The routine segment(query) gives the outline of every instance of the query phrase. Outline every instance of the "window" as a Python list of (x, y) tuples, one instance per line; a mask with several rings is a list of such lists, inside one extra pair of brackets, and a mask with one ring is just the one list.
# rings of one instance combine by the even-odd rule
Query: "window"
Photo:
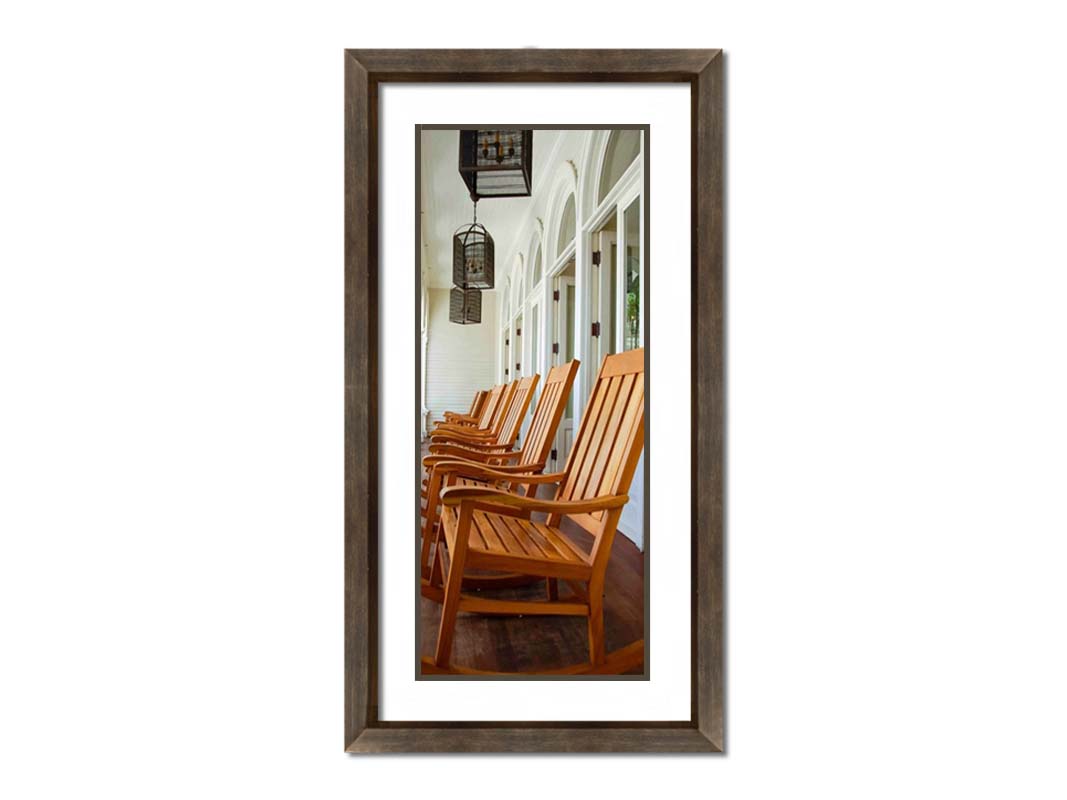
[(636, 197), (624, 212), (624, 256), (623, 273), (625, 285), (625, 291), (623, 311), (624, 324), (622, 333), (623, 343), (623, 350), (630, 350), (641, 346), (640, 336), (641, 330), (641, 264), (640, 241), (640, 199)]
[(610, 135), (607, 145), (601, 171), (597, 199), (598, 204), (602, 202), (640, 152), (641, 140), (641, 130), (613, 130)]
[(511, 288), (512, 292), (511, 305), (514, 313), (520, 313), (523, 304), (525, 293), (524, 284), (523, 263), (521, 253), (513, 269), (514, 282)]
[(524, 375), (522, 360), (522, 333), (523, 317), (520, 313), (515, 319), (512, 331), (513, 336), (511, 349), (514, 365), (514, 372), (512, 376), (512, 380), (518, 379)]
[(556, 257), (560, 257), (575, 238), (576, 223), (575, 200), (573, 193), (568, 198), (564, 208), (560, 223), (560, 229)]
[[(530, 343), (530, 357), (529, 368), (527, 372), (530, 375), (541, 373), (540, 354), (540, 348), (539, 305), (534, 305), (531, 310)], [(531, 409), (536, 407), (537, 395), (537, 388), (536, 386), (531, 402)]]
[(542, 273), (542, 251), (540, 241), (537, 246), (532, 265), (532, 275), (531, 286), (535, 286), (541, 281)]
[[(575, 316), (575, 290), (573, 281), (564, 287), (566, 299), (565, 334), (564, 357), (567, 363), (575, 358), (575, 352), (574, 322)], [(569, 419), (574, 417), (574, 391), (568, 397), (565, 416)], [(571, 268), (573, 272), (573, 262)]]

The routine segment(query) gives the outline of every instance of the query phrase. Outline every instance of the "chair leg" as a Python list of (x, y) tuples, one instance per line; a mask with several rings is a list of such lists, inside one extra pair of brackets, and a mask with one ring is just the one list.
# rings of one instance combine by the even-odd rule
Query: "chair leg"
[(434, 662), (438, 667), (447, 668), (449, 664), (463, 581), (463, 576), (472, 512), (471, 506), (464, 504), (460, 516), (455, 544), (450, 553), (450, 562), (445, 586), (438, 637), (435, 651)]
[(435, 528), (436, 514), (441, 482), (441, 473), (431, 467), (430, 480), (427, 489), (427, 496), (426, 515), (422, 531), (421, 558), (420, 563), (423, 577), (429, 577), (430, 559), (429, 560), (430, 546)]
[(429, 579), (430, 584), (434, 586), (443, 586), (443, 540), (439, 529), (435, 536), (435, 540), (433, 560), (432, 566), (430, 570)]
[(591, 581), (589, 585), (589, 597), (588, 604), (589, 608), (588, 625), (590, 662), (594, 667), (603, 664), (606, 658), (605, 653), (604, 625), (603, 614), (603, 582)]
[(424, 533), (422, 537), (420, 566), (421, 570), (421, 574), (423, 578), (430, 578), (432, 572), (431, 567), (432, 563), (430, 555), (430, 539)]

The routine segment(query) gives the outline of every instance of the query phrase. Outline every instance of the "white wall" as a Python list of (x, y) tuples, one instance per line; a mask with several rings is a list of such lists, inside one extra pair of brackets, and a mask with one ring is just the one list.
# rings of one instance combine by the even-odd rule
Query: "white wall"
[(532, 15), (494, 31), (493, 46), (727, 47), (728, 301), (727, 755), (723, 757), (347, 757), (342, 753), (343, 303), (342, 47), (484, 47), (485, 37), (451, 6), (336, 2), (287, 7), (235, 2), (200, 4), (7, 4), (0, 30), (0, 66), (5, 74), (0, 237), (0, 404), (0, 576), (5, 676), (0, 685), (0, 794), (7, 797), (304, 798), (470, 797), (472, 777), (519, 800), (561, 789), (579, 796), (710, 796), (717, 799), (1065, 797), (1067, 552), (1067, 377), (1063, 368), (1067, 326), (1067, 148), (1062, 10), (1055, 4), (660, 2), (606, 14), (603, 5), (543, 0)]
[[(618, 530), (633, 541), (643, 551), (645, 544), (644, 530), (645, 522), (644, 517), (645, 505), (644, 481), (645, 457), (643, 452), (635, 471), (629, 492), (630, 500), (623, 509), (618, 525)], [(671, 535), (670, 531), (665, 531), (664, 535)], [(664, 465), (665, 469), (669, 469), (669, 465)]]
[(497, 292), (482, 292), (482, 320), (480, 324), (461, 325), (449, 322), (449, 289), (430, 289), (426, 373), (426, 405), (431, 414), (431, 420), (442, 419), (446, 410), (467, 412), (475, 390), (489, 388), (494, 385), (496, 373)]

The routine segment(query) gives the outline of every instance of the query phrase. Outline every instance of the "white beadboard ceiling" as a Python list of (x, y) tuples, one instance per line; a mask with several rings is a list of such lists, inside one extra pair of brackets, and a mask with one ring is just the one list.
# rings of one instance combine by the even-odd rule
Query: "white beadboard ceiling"
[[(430, 288), (447, 288), (451, 286), (452, 235), (459, 226), (472, 222), (473, 208), (468, 191), (458, 171), (458, 130), (423, 130), (421, 145), (421, 191), (423, 247), (423, 265)], [(505, 253), (533, 200), (529, 197), (484, 199), (478, 203), (478, 221), (486, 227), (495, 242), (497, 287), (511, 265), (503, 263)], [(551, 158), (560, 130), (535, 130), (533, 134), (533, 180), (536, 187), (540, 170), (545, 169), (545, 160)]]

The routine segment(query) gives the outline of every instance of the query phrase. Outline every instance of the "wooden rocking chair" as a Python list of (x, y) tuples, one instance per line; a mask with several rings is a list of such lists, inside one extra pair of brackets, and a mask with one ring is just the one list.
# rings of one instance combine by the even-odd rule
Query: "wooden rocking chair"
[[(442, 508), (430, 578), (422, 582), (422, 595), (443, 604), (434, 658), (422, 658), (423, 673), (487, 674), (451, 664), (451, 653), (458, 612), (519, 615), (549, 614), (587, 617), (590, 661), (537, 674), (621, 673), (641, 663), (644, 641), (636, 641), (611, 654), (605, 654), (603, 599), (606, 571), (616, 529), (644, 442), (644, 349), (605, 357), (564, 472), (523, 477), (524, 484), (560, 484), (553, 501), (516, 494), (493, 486), (447, 486), (440, 493)], [(464, 576), (467, 570), (509, 571), (546, 578), (548, 591), (546, 601), (514, 601), (463, 594)], [(433, 469), (445, 472), (454, 470), (489, 483), (513, 480), (513, 473), (466, 462), (439, 462)], [(558, 527), (565, 516), (591, 534), (594, 542), (588, 553), (570, 540)], [(562, 578), (575, 595), (560, 601), (558, 583)], [(530, 521), (531, 511), (548, 514), (546, 523)], [(445, 567), (445, 550), (451, 562)]]
[[(449, 428), (438, 428), (430, 435), (431, 447), (447, 444), (455, 446), (467, 446), (480, 444), (498, 447), (504, 451), (511, 451), (520, 431), (522, 422), (529, 407), (539, 375), (535, 375), (526, 378), (518, 379), (507, 386), (498, 411), (504, 415), (494, 433), (487, 434), (479, 431)], [(426, 500), (430, 474), (423, 472), (421, 499)]]
[(483, 389), (479, 389), (474, 395), (474, 400), (471, 401), (471, 410), (464, 414), (460, 414), (454, 411), (445, 411), (445, 422), (456, 422), (463, 419), (470, 420), (477, 420), (481, 413), (481, 406), (485, 402), (485, 398), (489, 397), (489, 393)]
[(482, 408), (490, 392), (484, 390), (480, 390), (475, 393), (470, 410), (465, 414), (449, 411), (444, 412), (445, 422), (476, 421), (479, 419)]
[[(422, 460), (428, 474), (424, 496), (421, 562), (424, 577), (429, 577), (430, 563), (430, 547), (438, 516), (440, 491), (447, 475), (454, 485), (493, 486), (494, 482), (463, 477), (455, 465), (459, 462), (469, 462), (477, 466), (491, 465), (495, 470), (506, 472), (512, 477), (506, 485), (512, 491), (519, 491), (523, 484), (521, 475), (536, 475), (543, 471), (570, 394), (580, 362), (573, 360), (550, 370), (521, 449), (513, 450), (504, 445), (471, 443), (464, 444), (444, 443), (431, 443), (430, 454)], [(476, 581), (479, 588), (512, 586), (531, 582), (531, 579), (516, 579), (512, 574), (468, 580), (467, 588), (474, 588)], [(434, 465), (442, 462), (451, 462), (453, 468), (442, 471), (435, 470)], [(536, 494), (536, 485), (530, 484), (526, 493)]]
[(444, 426), (451, 428), (461, 427), (473, 430), (492, 430), (502, 412), (501, 404), (505, 394), (508, 390), (509, 384), (493, 386), (481, 407), (478, 417), (474, 418), (458, 415), (453, 412), (445, 412), (446, 420), (439, 420), (435, 425), (435, 430)]
[(491, 431), (479, 430), (469, 427), (440, 424), (431, 433), (430, 438), (431, 444), (469, 444), (474, 443), (493, 444), (510, 449), (518, 438), (522, 422), (528, 410), (539, 376), (534, 375), (515, 380), (504, 390), (498, 410), (498, 419)]
[(468, 419), (454, 422), (439, 421), (430, 432), (431, 441), (435, 436), (442, 440), (459, 436), (476, 440), (490, 440), (496, 438), (502, 428), (519, 381), (515, 381), (493, 388), (478, 421), (471, 423)]

